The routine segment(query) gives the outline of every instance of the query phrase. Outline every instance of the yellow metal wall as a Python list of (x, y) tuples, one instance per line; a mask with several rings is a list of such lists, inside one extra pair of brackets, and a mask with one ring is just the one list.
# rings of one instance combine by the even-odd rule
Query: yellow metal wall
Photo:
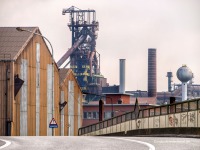
[[(81, 111), (80, 109), (81, 115), (81, 119), (83, 114), (82, 105), (82, 94), (80, 87), (78, 85), (77, 81), (74, 76), (71, 70), (69, 70), (68, 73), (68, 75), (64, 81), (61, 85), (60, 87), (60, 91), (64, 91), (64, 99), (67, 100), (68, 100), (68, 81), (71, 80), (69, 81), (74, 81), (74, 135), (77, 136), (78, 134), (78, 104), (80, 103), (81, 107)], [(68, 117), (68, 106), (69, 105), (65, 106), (64, 111), (64, 134), (66, 137), (69, 133), (69, 128), (68, 124), (69, 126)], [(80, 96), (80, 101), (79, 103), (78, 100), (79, 94), (81, 97)], [(81, 125), (82, 123), (82, 119), (81, 120)]]
[[(14, 92), (10, 92), (10, 91), (14, 91), (14, 84), (13, 67), (14, 62), (0, 62), (0, 136), (6, 134), (6, 121), (12, 121), (12, 106), (11, 104), (14, 96)], [(8, 69), (8, 73), (6, 78), (6, 70)], [(6, 100), (7, 102), (7, 112), (6, 111)], [(6, 88), (6, 81), (7, 83), (7, 91)], [(7, 114), (7, 118), (6, 119), (6, 114)]]
[(6, 97), (5, 94), (6, 90), (5, 92), (6, 80), (6, 64), (2, 62), (0, 64), (0, 135), (4, 135), (6, 134), (5, 131), (6, 130), (5, 127), (6, 118), (4, 117), (6, 117), (5, 106)]
[[(46, 119), (47, 113), (47, 89), (46, 84), (48, 79), (47, 78), (47, 64), (51, 64), (52, 63), (51, 58), (51, 56), (45, 44), (42, 39), (38, 36), (34, 36), (34, 37), (20, 55), (15, 63), (15, 74), (19, 74), (20, 76), (20, 70), (21, 60), (25, 58), (28, 62), (28, 114), (28, 134), (29, 136), (36, 135), (36, 43), (40, 43), (40, 95), (40, 135), (46, 135), (47, 129), (47, 123), (45, 117)], [(20, 135), (20, 92), (19, 92), (15, 99), (14, 104), (13, 119), (14, 117), (13, 124), (13, 130), (12, 135)], [(56, 83), (55, 86), (56, 89), (58, 86), (56, 88)]]

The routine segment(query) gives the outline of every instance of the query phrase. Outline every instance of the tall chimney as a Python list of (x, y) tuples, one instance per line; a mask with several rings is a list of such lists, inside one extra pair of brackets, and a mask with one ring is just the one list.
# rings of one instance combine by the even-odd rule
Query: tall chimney
[(156, 77), (157, 79), (156, 66), (156, 49), (150, 48), (148, 50), (148, 97), (156, 97), (157, 95), (157, 82)]
[(119, 71), (120, 77), (120, 82), (119, 89), (119, 93), (125, 93), (125, 59), (120, 59), (120, 73)]
[(172, 83), (171, 85), (172, 81), (172, 76), (173, 78), (172, 72), (167, 72), (168, 82), (168, 92), (172, 92)]

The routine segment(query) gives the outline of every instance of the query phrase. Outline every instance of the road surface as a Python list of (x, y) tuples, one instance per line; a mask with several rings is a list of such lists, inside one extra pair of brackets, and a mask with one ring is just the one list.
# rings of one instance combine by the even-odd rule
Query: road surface
[[(106, 137), (102, 136), (98, 137), (88, 136), (86, 137), (83, 136), (79, 137), (0, 137), (0, 145), (0, 149), (7, 150), (63, 150), (118, 150), (155, 150), (153, 149), (160, 150), (200, 150), (200, 139), (194, 138), (184, 138), (162, 137)], [(6, 142), (11, 142), (11, 144), (4, 148), (1, 148)]]

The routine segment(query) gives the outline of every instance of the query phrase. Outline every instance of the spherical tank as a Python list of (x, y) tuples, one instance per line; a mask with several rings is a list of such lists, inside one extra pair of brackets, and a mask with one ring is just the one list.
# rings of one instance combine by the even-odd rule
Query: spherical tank
[(182, 82), (187, 82), (193, 78), (193, 74), (191, 70), (190, 71), (190, 67), (189, 69), (186, 65), (184, 65), (178, 69), (177, 72), (177, 78)]

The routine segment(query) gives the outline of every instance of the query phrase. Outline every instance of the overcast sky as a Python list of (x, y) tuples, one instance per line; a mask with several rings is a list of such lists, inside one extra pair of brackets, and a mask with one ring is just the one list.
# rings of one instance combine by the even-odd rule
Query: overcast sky
[(168, 71), (172, 71), (174, 76), (173, 81), (176, 83), (180, 83), (175, 75), (178, 68), (185, 64), (191, 69), (195, 76), (194, 80), (196, 84), (200, 84), (200, 4), (200, 0), (0, 0), (0, 26), (38, 26), (44, 36), (46, 36), (51, 42), (54, 48), (55, 58), (56, 62), (64, 54), (71, 45), (71, 33), (67, 25), (69, 22), (69, 15), (62, 15), (62, 9), (71, 7), (72, 5), (82, 9), (95, 9), (97, 14), (97, 19), (99, 22), (99, 29), (96, 49), (101, 55), (101, 72), (107, 79), (110, 85), (119, 84), (119, 59), (126, 59), (126, 90), (147, 90), (147, 62), (148, 48), (157, 48), (157, 83), (158, 91), (163, 91), (167, 90), (167, 80), (166, 75)]

